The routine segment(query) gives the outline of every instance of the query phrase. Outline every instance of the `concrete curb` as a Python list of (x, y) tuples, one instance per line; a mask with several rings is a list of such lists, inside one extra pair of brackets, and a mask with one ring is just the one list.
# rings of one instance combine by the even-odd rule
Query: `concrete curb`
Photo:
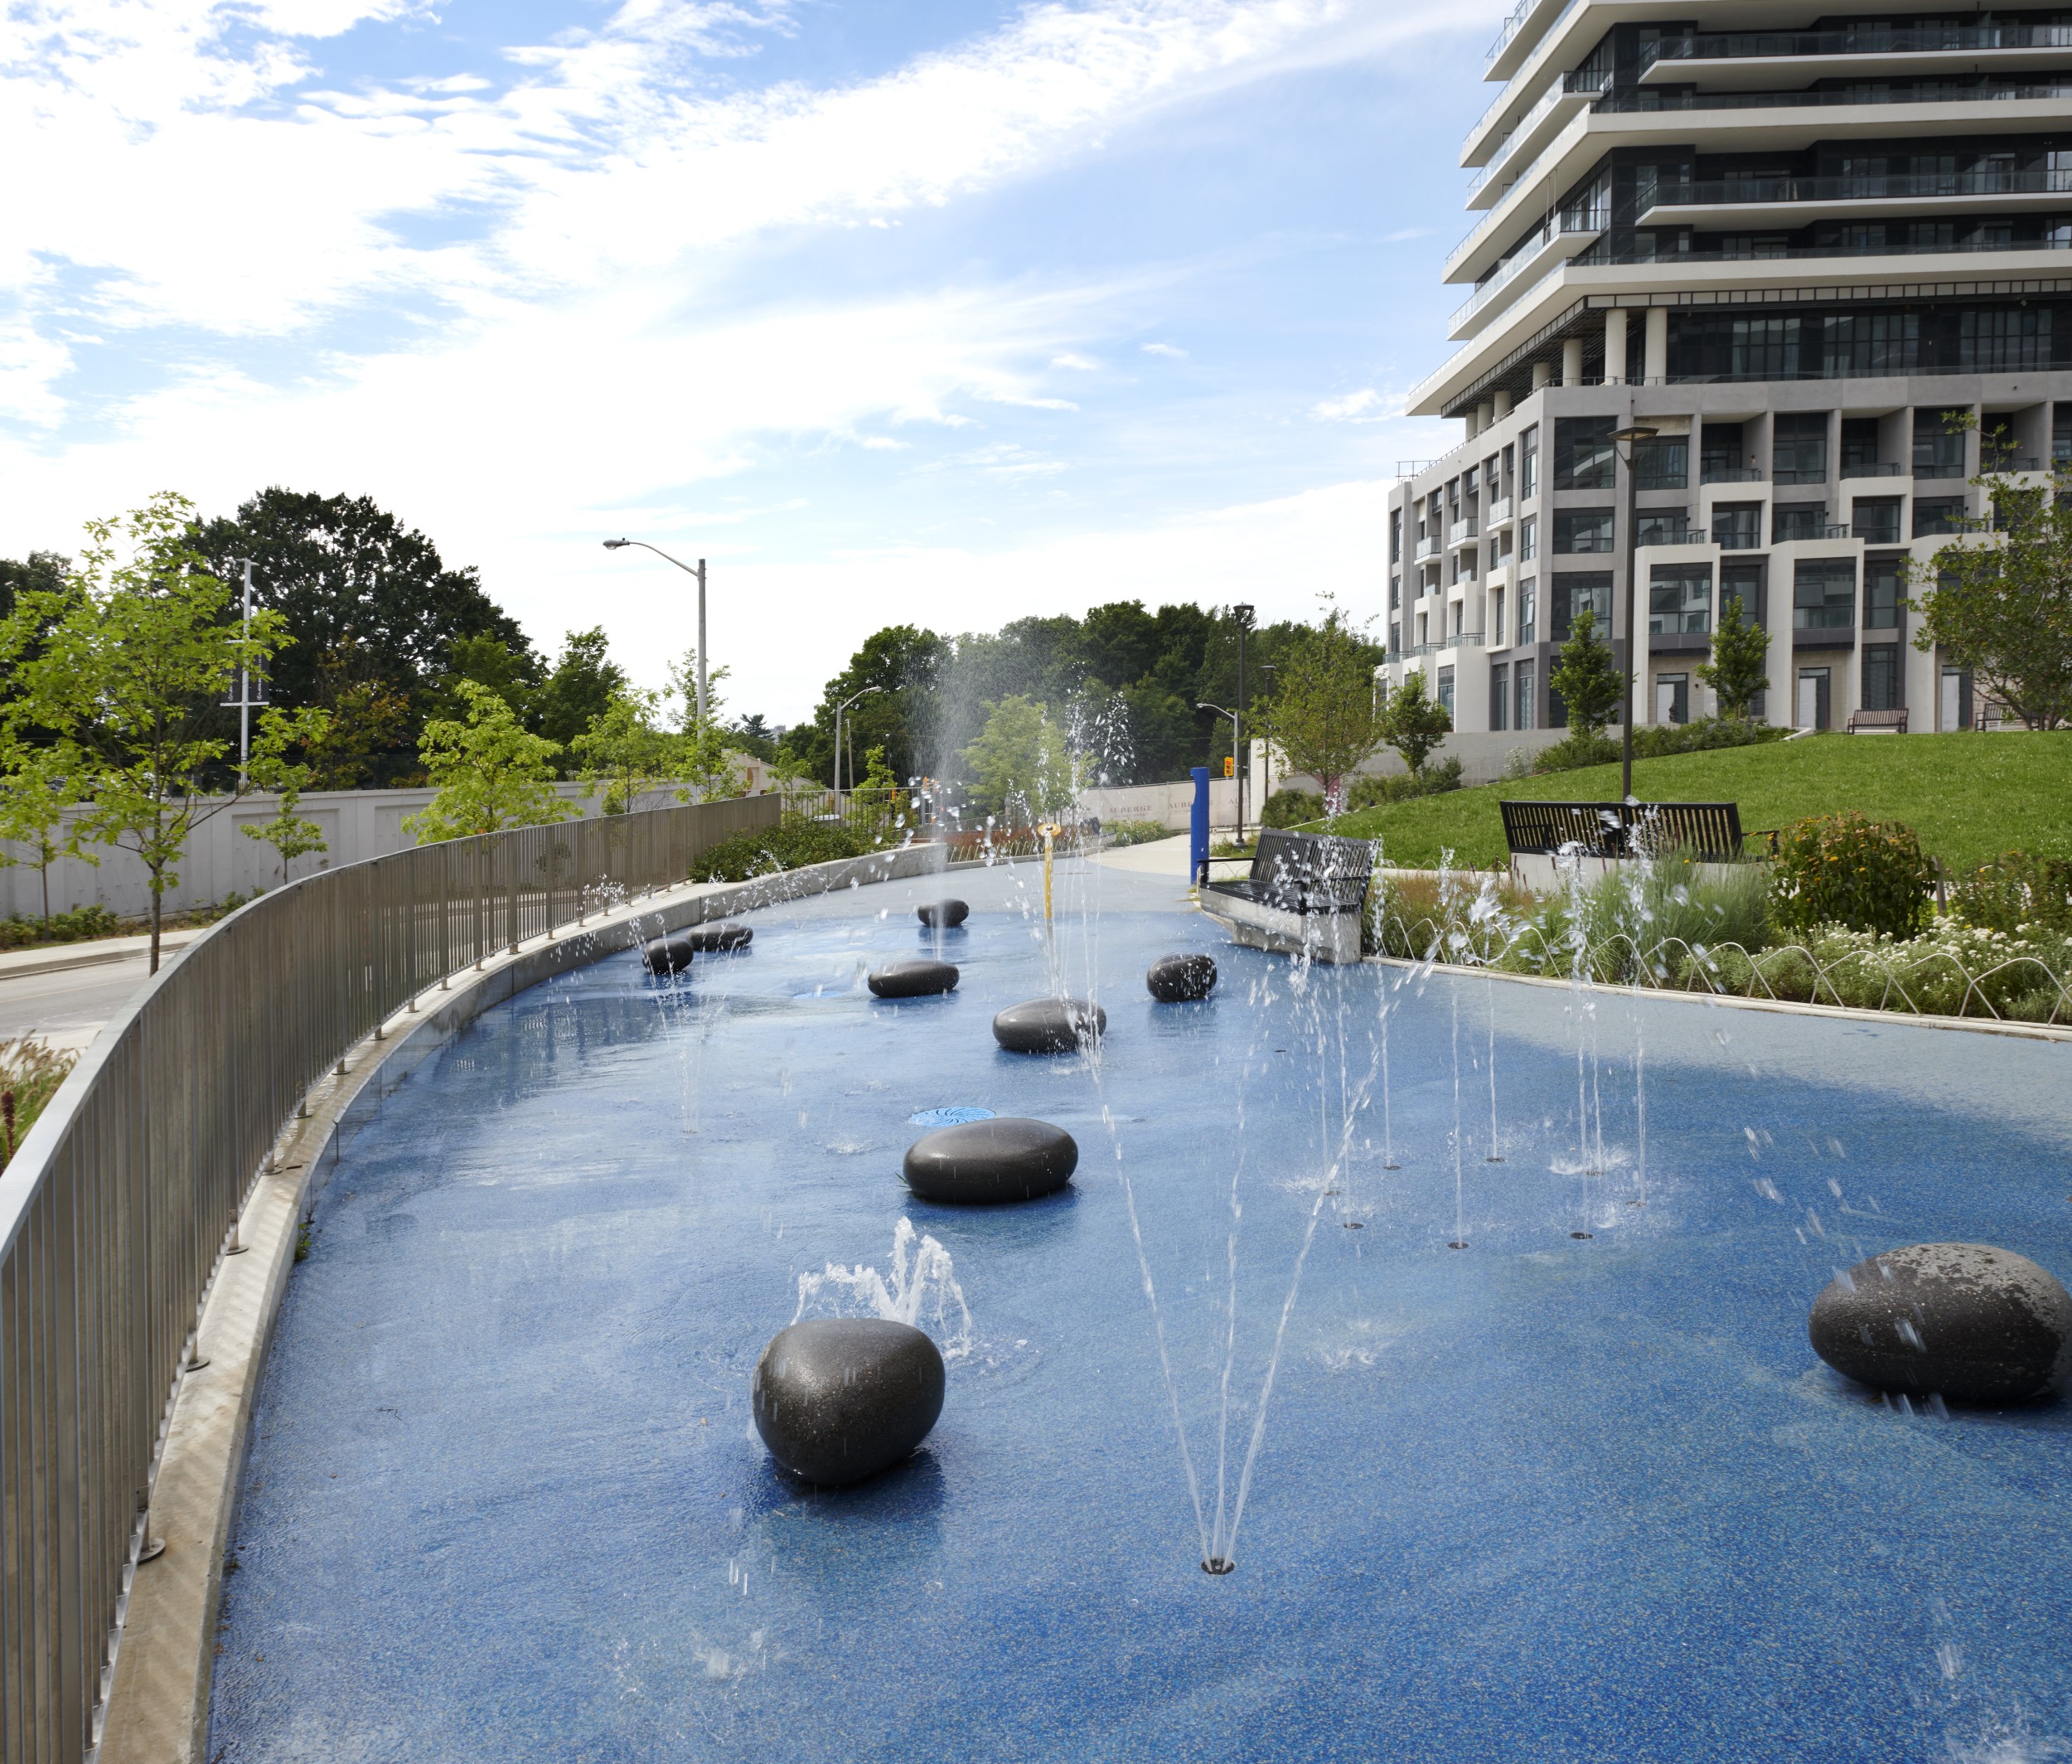
[[(1592, 981), (1588, 990), (1598, 994), (1683, 1001), (1711, 1006), (1802, 1015), (1838, 1020), (2005, 1035), (2056, 1042), (2072, 1042), (2072, 1027), (2011, 1022), (1991, 1019), (1949, 1016), (1744, 997), (1677, 989), (1609, 985)], [(1574, 982), (1560, 977), (1522, 974), (1479, 966), (1433, 962), (1431, 971), (1462, 977), (1479, 976), (1528, 986), (1571, 989)], [(1409, 969), (1426, 966), (1412, 959), (1371, 955), (1363, 959), (1376, 965)]]
[[(148, 957), (149, 939), (147, 936), (99, 940), (81, 944), (53, 946), (47, 951), (33, 950), (0, 952), (0, 981)], [(172, 955), (205, 933), (205, 928), (167, 933), (161, 937), (161, 956)]]
[(236, 1224), (241, 1253), (223, 1254), (201, 1301), (194, 1354), (207, 1364), (180, 1377), (153, 1477), (147, 1533), (164, 1539), (163, 1555), (135, 1568), (114, 1657), (106, 1720), (88, 1764), (201, 1764), (206, 1757), (223, 1558), (234, 1524), (237, 1486), (255, 1396), (299, 1234), (353, 1134), (379, 1115), (385, 1098), (479, 1015), (545, 980), (617, 952), (664, 932), (807, 896), (941, 872), (946, 847), (917, 846), (731, 884), (681, 884), (459, 974), (352, 1047), (336, 1073), (311, 1090), (307, 1117), (288, 1122)]

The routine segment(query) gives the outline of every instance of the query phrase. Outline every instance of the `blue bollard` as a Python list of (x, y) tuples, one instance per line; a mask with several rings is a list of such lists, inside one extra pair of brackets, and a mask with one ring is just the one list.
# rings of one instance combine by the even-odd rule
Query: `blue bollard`
[(1190, 876), (1198, 885), (1205, 880), (1209, 854), (1210, 831), (1209, 770), (1206, 766), (1191, 768), (1194, 788), (1190, 822)]

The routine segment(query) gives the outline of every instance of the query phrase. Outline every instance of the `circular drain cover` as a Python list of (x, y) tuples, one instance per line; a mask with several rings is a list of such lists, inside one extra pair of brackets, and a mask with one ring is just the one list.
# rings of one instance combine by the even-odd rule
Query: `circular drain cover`
[(957, 1125), (995, 1118), (995, 1112), (982, 1107), (963, 1106), (946, 1106), (924, 1110), (909, 1117), (909, 1124), (930, 1128)]

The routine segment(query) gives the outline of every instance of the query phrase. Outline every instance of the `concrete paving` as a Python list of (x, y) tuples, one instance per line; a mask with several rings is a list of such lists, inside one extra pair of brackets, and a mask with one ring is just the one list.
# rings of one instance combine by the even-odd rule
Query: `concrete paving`
[(75, 1050), (85, 1049), (102, 1026), (125, 1005), (149, 977), (148, 950), (138, 950), (117, 961), (54, 972), (0, 974), (0, 1040), (34, 1034), (56, 1047)]

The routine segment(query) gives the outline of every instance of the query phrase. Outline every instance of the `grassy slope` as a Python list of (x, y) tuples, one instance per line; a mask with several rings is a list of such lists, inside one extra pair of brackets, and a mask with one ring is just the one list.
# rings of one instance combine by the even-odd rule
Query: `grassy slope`
[[(1637, 761), (1634, 792), (1644, 801), (1734, 801), (1746, 831), (1776, 828), (1811, 814), (1850, 807), (1914, 826), (1927, 850), (1953, 865), (1979, 862), (2007, 849), (2072, 854), (2072, 731), (2043, 734), (1816, 735), (1784, 743)], [(1387, 860), (1410, 868), (1436, 865), (1443, 847), (1452, 848), (1455, 862), (1480, 868), (1503, 862), (1507, 855), (1498, 807), (1498, 798), (1615, 801), (1621, 776), (1615, 764), (1541, 777), (1378, 807), (1343, 818), (1334, 830), (1382, 840)]]

